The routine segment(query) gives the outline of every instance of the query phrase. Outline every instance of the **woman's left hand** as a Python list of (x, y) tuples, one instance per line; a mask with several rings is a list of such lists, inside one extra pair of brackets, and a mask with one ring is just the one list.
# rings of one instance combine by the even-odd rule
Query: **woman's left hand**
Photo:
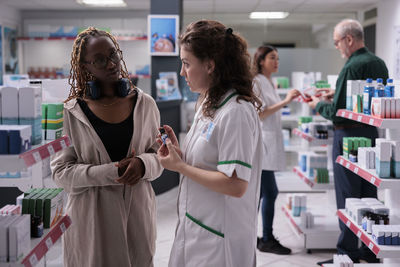
[(158, 151), (157, 153), (158, 157), (158, 159), (163, 167), (167, 169), (172, 171), (179, 172), (179, 171), (185, 164), (181, 157), (179, 152), (175, 146), (174, 146), (169, 138), (167, 138), (165, 142), (166, 142), (166, 146), (161, 146)]

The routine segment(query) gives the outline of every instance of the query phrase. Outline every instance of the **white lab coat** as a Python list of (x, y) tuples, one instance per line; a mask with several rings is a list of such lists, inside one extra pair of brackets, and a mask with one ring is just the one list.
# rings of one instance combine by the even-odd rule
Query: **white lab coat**
[(259, 199), (259, 195), (261, 168), (260, 161), (262, 153), (261, 126), (255, 108), (249, 103), (243, 100), (236, 102), (237, 96), (234, 91), (230, 91), (224, 96), (213, 120), (206, 118), (202, 115), (201, 106), (195, 116), (193, 124), (182, 146), (185, 161), (192, 166), (213, 171), (219, 171), (231, 177), (235, 170), (239, 178), (248, 181), (248, 187), (241, 199), (215, 192), (203, 186), (184, 176), (181, 181), (179, 189), (178, 206), (178, 220), (175, 239), (172, 249), (169, 263), (169, 267), (245, 267), (251, 267), (256, 265), (255, 252), (257, 228), (257, 207)]
[[(281, 171), (286, 169), (286, 159), (284, 151), (281, 117), (281, 112), (280, 110), (261, 120), (262, 130), (262, 135), (264, 151), (264, 154), (262, 162), (262, 170)], [(254, 79), (253, 87), (255, 94), (259, 97), (262, 102), (262, 109), (273, 105), (281, 101), (281, 99), (278, 94), (271, 81), (267, 79), (267, 77), (258, 73)]]

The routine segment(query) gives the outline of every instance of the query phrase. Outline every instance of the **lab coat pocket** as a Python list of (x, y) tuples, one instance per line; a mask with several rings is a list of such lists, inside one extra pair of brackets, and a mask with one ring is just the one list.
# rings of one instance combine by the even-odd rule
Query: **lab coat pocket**
[(186, 213), (185, 224), (185, 267), (196, 267), (201, 266), (218, 267), (225, 266), (225, 257), (224, 234), (202, 223), (201, 221)]

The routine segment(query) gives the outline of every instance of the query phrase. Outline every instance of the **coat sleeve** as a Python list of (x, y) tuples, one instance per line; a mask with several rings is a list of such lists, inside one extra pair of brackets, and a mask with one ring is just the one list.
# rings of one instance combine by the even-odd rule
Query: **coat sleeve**
[[(103, 164), (99, 165), (82, 163), (78, 162), (78, 157), (74, 146), (71, 146), (56, 153), (52, 159), (51, 163), (52, 177), (55, 183), (69, 193), (79, 192), (88, 187), (115, 185), (121, 185), (114, 180), (118, 177), (118, 168), (112, 163)], [(78, 141), (73, 139), (70, 129), (70, 122), (69, 113), (64, 110), (64, 134), (68, 135), (73, 143)]]
[(149, 107), (149, 112), (147, 112), (148, 116), (144, 120), (144, 127), (150, 134), (147, 135), (149, 139), (148, 142), (150, 145), (146, 148), (146, 152), (136, 156), (141, 159), (144, 164), (145, 168), (145, 173), (142, 179), (149, 181), (153, 181), (161, 175), (163, 171), (163, 167), (158, 160), (157, 156), (157, 152), (159, 148), (159, 146), (156, 140), (159, 132), (160, 120), (160, 114), (158, 109), (153, 99), (150, 99), (147, 104)]
[(223, 173), (230, 178), (235, 170), (238, 178), (249, 182), (251, 176), (252, 164), (256, 139), (255, 140), (256, 123), (259, 123), (257, 115), (252, 116), (248, 111), (239, 106), (226, 112), (221, 119), (224, 125), (219, 125), (218, 134), (218, 157), (217, 170)]

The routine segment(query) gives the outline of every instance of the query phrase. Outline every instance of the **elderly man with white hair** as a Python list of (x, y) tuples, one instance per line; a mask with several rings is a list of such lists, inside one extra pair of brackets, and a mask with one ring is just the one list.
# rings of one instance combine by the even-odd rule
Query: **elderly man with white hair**
[[(338, 156), (343, 154), (343, 137), (366, 137), (371, 139), (373, 144), (378, 135), (376, 128), (336, 116), (337, 110), (346, 108), (346, 92), (347, 80), (361, 80), (383, 78), (385, 82), (388, 77), (388, 71), (384, 62), (372, 53), (365, 47), (363, 27), (358, 21), (350, 19), (345, 19), (336, 25), (333, 35), (334, 44), (341, 54), (347, 61), (340, 73), (336, 85), (336, 90), (320, 89), (323, 91), (324, 101), (313, 96), (313, 100), (308, 104), (325, 118), (332, 121), (335, 129), (334, 134), (332, 154), (334, 161)], [(342, 210), (345, 206), (345, 199), (350, 198), (377, 197), (377, 190), (375, 186), (338, 164), (334, 163), (333, 168), (334, 172), (336, 199), (337, 208)], [(371, 251), (363, 244), (361, 248), (358, 247), (358, 238), (339, 220), (339, 225), (341, 232), (337, 245), (338, 254), (346, 254), (355, 262), (362, 260), (369, 262), (379, 262)], [(317, 263), (320, 265), (334, 261), (329, 260)]]

